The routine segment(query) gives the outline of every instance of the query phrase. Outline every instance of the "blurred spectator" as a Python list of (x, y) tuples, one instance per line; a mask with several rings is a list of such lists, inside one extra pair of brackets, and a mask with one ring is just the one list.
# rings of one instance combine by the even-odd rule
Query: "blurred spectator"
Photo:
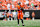
[(7, 7), (9, 11), (10, 9), (10, 4), (7, 4)]
[[(38, 8), (37, 8), (40, 3), (40, 0), (0, 0), (0, 4), (1, 6), (0, 6), (0, 10), (9, 10), (9, 7), (11, 10), (16, 10), (18, 8), (16, 6), (22, 4), (24, 7), (23, 8), (27, 10), (38, 10)], [(32, 9), (33, 7), (34, 9)], [(8, 5), (10, 5), (8, 6)], [(21, 7), (22, 7), (22, 6)]]
[(37, 9), (40, 10), (40, 4)]
[(36, 0), (39, 1), (40, 3), (40, 0)]
[(5, 2), (2, 3), (2, 8), (3, 10), (7, 10), (7, 3)]
[(2, 10), (2, 4), (0, 2), (0, 10)]
[(32, 12), (32, 20), (34, 20), (35, 16), (35, 12)]
[(13, 10), (14, 6), (12, 3), (12, 8)]

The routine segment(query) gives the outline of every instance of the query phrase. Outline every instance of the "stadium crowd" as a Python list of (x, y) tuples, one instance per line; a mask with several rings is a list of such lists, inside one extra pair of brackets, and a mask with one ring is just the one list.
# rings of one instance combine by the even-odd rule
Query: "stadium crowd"
[(17, 10), (17, 5), (21, 3), (22, 4), (21, 8), (23, 5), (24, 10), (40, 10), (40, 0), (0, 0), (0, 10), (9, 10), (9, 8), (12, 10)]

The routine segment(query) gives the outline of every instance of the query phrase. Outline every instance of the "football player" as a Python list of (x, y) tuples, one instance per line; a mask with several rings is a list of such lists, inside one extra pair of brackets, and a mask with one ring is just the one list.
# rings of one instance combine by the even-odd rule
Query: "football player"
[(24, 26), (23, 19), (23, 7), (24, 5), (22, 3), (17, 5), (18, 11), (18, 27), (19, 25), (19, 20), (20, 18), (22, 22), (22, 26)]

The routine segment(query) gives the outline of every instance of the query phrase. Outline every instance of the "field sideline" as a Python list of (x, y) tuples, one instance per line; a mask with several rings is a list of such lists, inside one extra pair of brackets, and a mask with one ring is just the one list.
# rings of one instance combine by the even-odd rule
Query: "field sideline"
[(0, 19), (0, 27), (40, 27), (40, 20), (33, 20), (35, 21), (29, 20), (24, 20), (24, 25), (26, 26), (22, 26), (21, 19), (20, 22), (20, 26), (17, 25), (17, 20), (9, 21), (1, 21)]

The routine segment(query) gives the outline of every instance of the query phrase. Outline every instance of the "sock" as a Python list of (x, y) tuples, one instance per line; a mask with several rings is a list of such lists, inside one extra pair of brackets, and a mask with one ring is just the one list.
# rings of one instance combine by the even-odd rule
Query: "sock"
[(21, 19), (22, 23), (23, 25), (23, 19)]
[(19, 23), (19, 18), (18, 20), (18, 25)]
[(11, 17), (11, 22), (13, 20)]
[(9, 22), (9, 17), (8, 20)]

